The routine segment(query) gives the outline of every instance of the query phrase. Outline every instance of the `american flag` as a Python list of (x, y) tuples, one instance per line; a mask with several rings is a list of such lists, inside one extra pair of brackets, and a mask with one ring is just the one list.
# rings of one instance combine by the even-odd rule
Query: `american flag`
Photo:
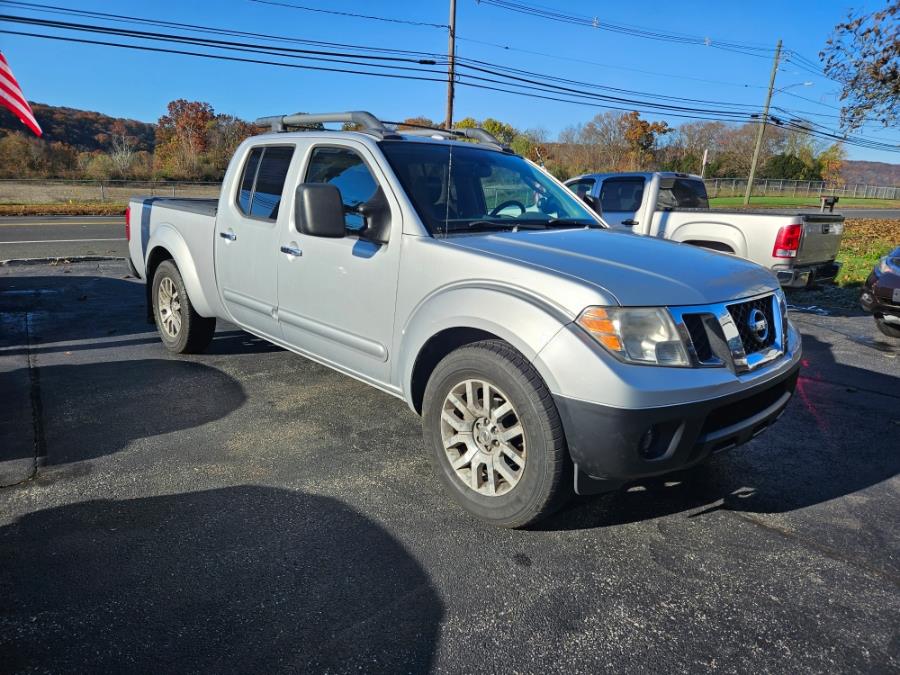
[(2, 52), (0, 52), (0, 103), (7, 108), (38, 136), (42, 136), (42, 131), (29, 105)]

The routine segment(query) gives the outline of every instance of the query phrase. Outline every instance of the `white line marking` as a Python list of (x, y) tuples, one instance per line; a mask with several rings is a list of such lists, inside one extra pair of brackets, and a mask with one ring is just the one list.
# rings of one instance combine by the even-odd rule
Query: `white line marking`
[(118, 241), (128, 241), (124, 238), (103, 238), (99, 239), (74, 239), (52, 240), (40, 240), (18, 241), (0, 241), (0, 245), (7, 244), (28, 244), (51, 243), (91, 242)]

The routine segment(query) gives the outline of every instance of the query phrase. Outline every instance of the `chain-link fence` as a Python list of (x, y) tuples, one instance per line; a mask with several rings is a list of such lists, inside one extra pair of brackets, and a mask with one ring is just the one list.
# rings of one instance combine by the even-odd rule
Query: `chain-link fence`
[(0, 204), (52, 204), (74, 202), (125, 202), (133, 196), (196, 197), (217, 198), (220, 191), (221, 183), (215, 182), (124, 181), (116, 180), (105, 181), (26, 179), (24, 180), (0, 180)]
[[(754, 180), (752, 196), (806, 197), (817, 198), (821, 196), (836, 196), (848, 198), (865, 198), (900, 199), (900, 187), (880, 186), (858, 183), (847, 184), (839, 186), (822, 181), (811, 181), (761, 178)], [(705, 180), (707, 191), (711, 198), (745, 196), (748, 178), (710, 178)]]

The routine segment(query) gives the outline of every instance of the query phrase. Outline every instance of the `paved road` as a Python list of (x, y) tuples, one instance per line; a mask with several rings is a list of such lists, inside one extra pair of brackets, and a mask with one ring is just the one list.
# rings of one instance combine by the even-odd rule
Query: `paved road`
[(35, 258), (77, 256), (103, 256), (124, 257), (127, 253), (127, 244), (124, 233), (124, 220), (123, 216), (107, 217), (88, 216), (84, 217), (59, 216), (55, 217), (0, 217), (0, 260), (23, 258)]
[(93, 671), (570, 672), (634, 671), (897, 672), (900, 667), (900, 444), (900, 348), (878, 334), (870, 317), (794, 315), (805, 336), (805, 373), (786, 416), (763, 436), (687, 474), (595, 498), (578, 500), (538, 530), (504, 531), (479, 525), (446, 498), (422, 451), (418, 420), (400, 401), (300, 357), (275, 349), (225, 324), (207, 354), (178, 358), (167, 353), (143, 318), (142, 290), (118, 263), (0, 268), (0, 451), (27, 473), (36, 451), (45, 457), (35, 479), (0, 491), (0, 671)]
[[(836, 208), (835, 211), (843, 214), (847, 218), (859, 218), (878, 219), (882, 220), (889, 219), (900, 219), (900, 209), (868, 209), (852, 208), (840, 209)], [(900, 232), (898, 232), (898, 238), (900, 238)]]

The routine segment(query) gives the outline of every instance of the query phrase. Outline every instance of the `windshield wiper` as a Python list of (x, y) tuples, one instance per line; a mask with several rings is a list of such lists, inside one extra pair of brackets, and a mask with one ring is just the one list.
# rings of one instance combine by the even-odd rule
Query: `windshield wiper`
[(477, 220), (460, 227), (447, 228), (447, 233), (473, 232), (500, 231), (517, 231), (521, 229), (541, 229), (545, 221), (535, 222), (509, 221), (500, 221)]

